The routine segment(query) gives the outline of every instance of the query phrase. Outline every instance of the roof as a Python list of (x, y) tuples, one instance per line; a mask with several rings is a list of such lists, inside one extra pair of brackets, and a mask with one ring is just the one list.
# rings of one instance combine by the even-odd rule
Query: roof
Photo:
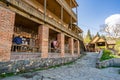
[(78, 2), (77, 4), (76, 0), (72, 0), (74, 4), (75, 5), (72, 5), (73, 8), (78, 6)]
[(72, 26), (76, 27), (79, 31), (81, 34), (83, 31), (83, 30), (75, 24), (72, 24)]
[(115, 40), (107, 40), (107, 42), (106, 40), (107, 44), (114, 44), (115, 46), (116, 42)]
[(102, 38), (97, 35), (90, 41), (89, 45), (90, 44), (93, 44), (99, 42), (106, 42), (106, 40)]
[(89, 44), (93, 44), (96, 43), (99, 38), (100, 37), (96, 36), (89, 42)]
[(72, 2), (72, 3), (71, 7), (74, 8), (78, 6), (78, 4), (76, 0), (71, 0), (66, 0), (66, 1), (70, 6), (70, 1)]
[(102, 38), (98, 38), (100, 39), (96, 42), (106, 42), (106, 40)]

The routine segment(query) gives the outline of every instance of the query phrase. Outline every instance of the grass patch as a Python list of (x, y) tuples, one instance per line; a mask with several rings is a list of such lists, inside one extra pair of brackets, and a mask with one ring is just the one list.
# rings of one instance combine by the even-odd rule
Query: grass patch
[(109, 50), (103, 50), (103, 54), (100, 60), (101, 61), (102, 61), (114, 58), (120, 58), (120, 56), (119, 56), (112, 54), (113, 53)]
[(103, 46), (99, 46), (98, 48), (105, 49), (107, 47)]
[(15, 73), (2, 73), (4, 74), (0, 74), (0, 78), (10, 77), (11, 76), (15, 75)]
[(120, 75), (120, 71), (119, 69), (119, 73)]

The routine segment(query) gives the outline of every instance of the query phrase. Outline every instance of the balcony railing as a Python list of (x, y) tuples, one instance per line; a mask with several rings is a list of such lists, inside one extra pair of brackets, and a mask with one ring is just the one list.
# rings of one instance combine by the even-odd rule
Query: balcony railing
[(49, 47), (48, 50), (49, 53), (61, 53), (61, 50), (58, 48), (56, 49)]
[(74, 48), (74, 53), (77, 54), (78, 52), (77, 48)]
[(68, 10), (69, 14), (71, 14), (74, 19), (77, 20), (77, 16), (72, 9), (67, 3), (65, 0), (56, 0), (57, 2), (63, 6), (66, 10), (67, 12)]
[[(82, 36), (74, 34), (73, 31), (71, 31), (64, 27), (64, 25), (58, 22), (54, 19), (46, 15), (45, 19), (44, 17), (44, 13), (40, 12), (40, 11), (29, 4), (28, 4), (21, 0), (6, 0), (7, 2), (13, 6), (14, 6), (18, 9), (25, 12), (26, 13), (32, 16), (33, 16), (38, 19), (41, 20), (45, 21), (45, 22), (54, 26), (66, 33), (70, 35), (75, 37), (76, 38), (80, 40), (84, 40), (82, 38)], [(16, 11), (16, 13), (20, 14), (19, 13), (19, 12)]]
[(32, 47), (28, 45), (26, 45), (20, 44), (22, 45), (12, 44), (12, 46), (11, 51), (14, 52), (25, 52), (34, 53), (38, 53), (39, 52), (40, 53), (41, 52), (39, 48), (40, 47), (34, 47), (36, 46)]

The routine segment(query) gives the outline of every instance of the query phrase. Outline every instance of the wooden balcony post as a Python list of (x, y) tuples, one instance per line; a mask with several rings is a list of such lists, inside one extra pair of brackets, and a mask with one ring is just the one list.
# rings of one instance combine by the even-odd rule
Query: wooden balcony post
[(61, 6), (61, 24), (63, 24), (63, 6)]
[(77, 19), (77, 26), (78, 24), (78, 7), (76, 7), (76, 11)]
[[(72, 15), (70, 15), (71, 19), (70, 17), (70, 25), (72, 29)], [(72, 9), (72, 1), (70, 0), (70, 5)]]
[(70, 0), (70, 5), (72, 8), (72, 1)]
[(46, 2), (48, 1), (44, 0), (44, 21), (46, 21)]

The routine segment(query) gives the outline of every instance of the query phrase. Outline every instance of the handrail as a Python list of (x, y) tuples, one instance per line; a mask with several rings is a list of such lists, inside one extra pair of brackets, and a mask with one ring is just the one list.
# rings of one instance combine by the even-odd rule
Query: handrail
[[(17, 6), (15, 7), (22, 11), (26, 12), (27, 14), (31, 14), (30, 15), (35, 17), (36, 18), (44, 21), (44, 13), (41, 12), (32, 6), (29, 6), (31, 5), (24, 2), (21, 0), (6, 0), (7, 2), (13, 6)], [(64, 27), (63, 25), (59, 23), (55, 20), (46, 15), (46, 21), (45, 22), (52, 25), (56, 27), (62, 31), (80, 40), (83, 40), (81, 36), (77, 35), (74, 33), (72, 32), (74, 31), (71, 31)]]
[(77, 20), (77, 16), (72, 9), (66, 2), (65, 0), (56, 0), (57, 2), (63, 6), (66, 10), (66, 12), (67, 10), (69, 14), (71, 14), (74, 19)]
[(18, 44), (20, 45), (16, 44), (12, 44), (12, 46), (11, 51), (14, 52), (41, 52), (39, 48), (40, 47), (33, 46), (35, 47), (28, 46), (30, 45)]

